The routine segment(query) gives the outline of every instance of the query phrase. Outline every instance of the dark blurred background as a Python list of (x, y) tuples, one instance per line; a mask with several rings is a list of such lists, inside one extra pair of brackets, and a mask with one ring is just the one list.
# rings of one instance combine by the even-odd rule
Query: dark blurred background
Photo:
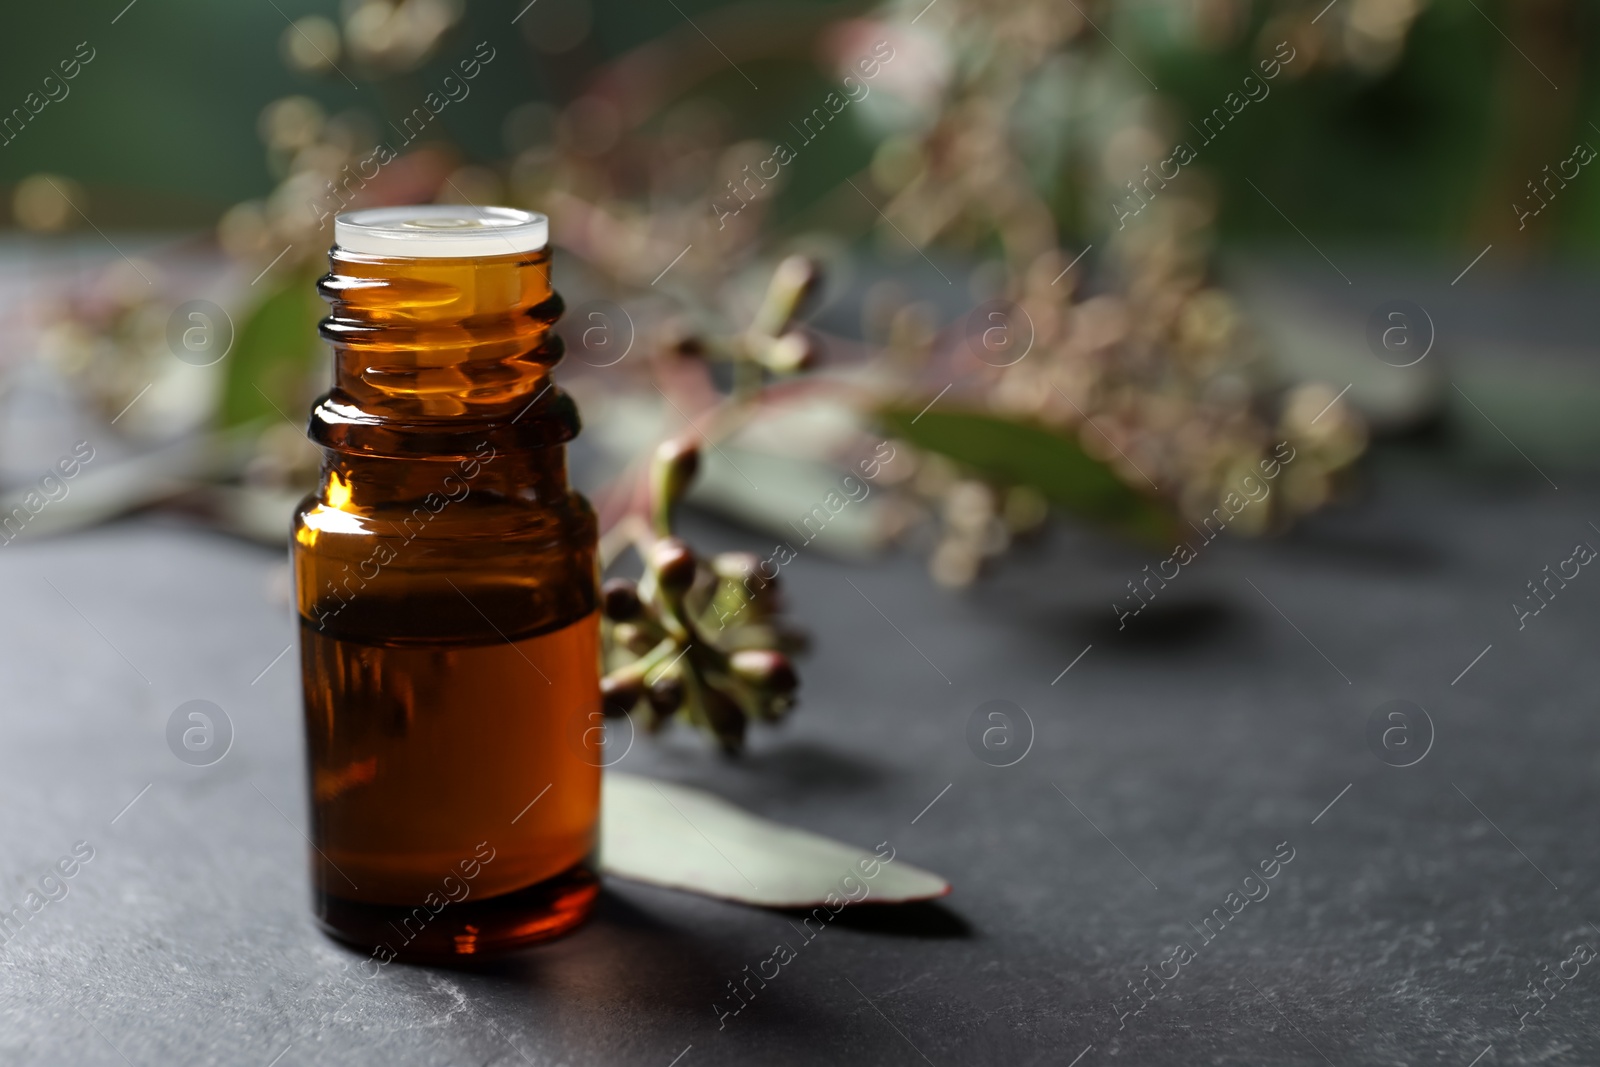
[[(1281, 240), (1284, 221), (1244, 183), (1253, 178), (1312, 238), (1412, 250), (1461, 252), (1480, 235), (1535, 254), (1589, 259), (1600, 236), (1600, 183), (1581, 183), (1535, 226), (1517, 236), (1507, 200), (1578, 140), (1600, 138), (1590, 123), (1600, 112), (1590, 76), (1600, 12), (1575, 0), (1505, 3), (1492, 0), (1342, 0), (1317, 25), (1332, 30), (1318, 75), (1276, 87), (1283, 97), (1207, 153), (1206, 165), (1222, 186), (1220, 229), (1229, 241)], [(32, 173), (69, 175), (91, 193), (100, 225), (207, 227), (235, 202), (268, 194), (274, 184), (257, 131), (262, 108), (290, 94), (307, 94), (331, 113), (359, 107), (380, 120), (405, 114), (428, 83), (453, 67), (453, 50), (438, 46), (409, 74), (357, 90), (334, 73), (294, 69), (289, 19), (343, 20), (352, 5), (283, 1), (228, 5), (140, 0), (111, 26), (121, 4), (21, 5), (9, 14), (0, 99), (17, 106), (83, 40), (99, 53), (66, 102), (0, 153), (0, 179), (11, 189)], [(494, 64), (474, 86), (475, 104), (443, 119), (449, 137), (467, 160), (493, 164), (523, 146), (506, 125), (519, 104), (571, 102), (597, 67), (655, 39), (695, 49), (683, 15), (670, 4), (541, 0), (508, 32), (521, 3), (464, 3), (449, 38), (458, 45), (486, 38), (517, 51), (509, 62)], [(1266, 15), (1321, 7), (1226, 0), (1132, 0), (1083, 5), (1159, 85), (1163, 99), (1192, 117), (1209, 111), (1237, 82)], [(872, 13), (870, 5), (750, 4), (727, 6), (682, 0), (684, 15), (746, 19), (764, 74), (758, 99), (731, 70), (705, 88), (734, 113), (739, 132), (760, 137), (772, 118), (806, 110), (823, 84), (809, 49), (783, 26)], [(789, 193), (795, 209), (859, 168), (872, 149), (872, 138), (857, 128), (808, 154)]]
[[(1289, 493), (1239, 533), (1270, 533), (1353, 490), (1360, 455), (1388, 441), (1549, 481), (1546, 469), (1592, 466), (1600, 385), (1586, 310), (1600, 228), (1600, 186), (1587, 165), (1600, 138), (1591, 69), (1600, 12), (1575, 0), (1089, 0), (864, 4), (429, 0), (263, 1), (231, 5), (127, 0), (13, 11), (0, 70), (6, 336), (0, 375), (0, 467), (17, 483), (60, 450), (48, 437), (101, 433), (115, 461), (145, 457), (148, 476), (80, 495), (34, 528), (70, 527), (152, 504), (174, 504), (274, 544), (287, 506), (310, 485), (317, 459), (293, 429), (327, 380), (313, 291), (337, 209), (409, 201), (505, 203), (550, 214), (570, 352), (562, 377), (591, 416), (584, 470), (608, 524), (634, 513), (629, 463), (685, 416), (728, 424), (727, 454), (785, 466), (779, 503), (753, 499), (713, 463), (699, 499), (750, 526), (773, 528), (873, 436), (892, 432), (926, 459), (843, 553), (910, 536), (934, 553), (934, 576), (961, 585), (1053, 508), (1125, 532), (1209, 512), (1234, 478), (1281, 438), (1310, 448)], [(806, 255), (826, 280), (776, 350), (748, 329), (778, 260)], [(1033, 459), (1014, 460), (1016, 429), (1044, 431)], [(744, 416), (757, 406), (788, 429), (753, 435)]]

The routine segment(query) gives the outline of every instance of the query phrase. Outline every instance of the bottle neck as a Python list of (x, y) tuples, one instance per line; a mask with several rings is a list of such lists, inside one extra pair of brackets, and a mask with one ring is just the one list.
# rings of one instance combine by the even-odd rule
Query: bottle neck
[(308, 433), (319, 444), (346, 457), (470, 461), (486, 447), (503, 456), (558, 448), (578, 433), (576, 407), (553, 383), (549, 373), (564, 351), (552, 327), (564, 308), (549, 283), (550, 251), (466, 259), (378, 257), (335, 248), (330, 256), (330, 272), (319, 283), (319, 291), (332, 307), (319, 332), (334, 347), (334, 385), (313, 410)]
[(489, 500), (546, 506), (563, 506), (569, 493), (564, 447), (555, 447), (515, 453), (501, 452), (485, 439), (466, 456), (436, 457), (398, 462), (392, 457), (329, 450), (317, 496), (326, 504), (343, 509), (370, 511), (400, 502), (417, 503), (435, 512), (473, 496), (477, 504)]

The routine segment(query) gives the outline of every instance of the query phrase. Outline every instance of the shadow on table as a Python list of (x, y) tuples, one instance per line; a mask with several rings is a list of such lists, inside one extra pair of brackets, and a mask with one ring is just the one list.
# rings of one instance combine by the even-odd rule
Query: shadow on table
[[(939, 901), (922, 901), (907, 903), (866, 903), (845, 908), (831, 919), (830, 925), (866, 932), (921, 939), (957, 939), (971, 937), (974, 930), (965, 918)], [(786, 909), (781, 912), (797, 920), (810, 915), (810, 910)]]
[[(579, 1011), (602, 1014), (625, 1009), (636, 1025), (680, 1028), (685, 1019), (706, 1019), (709, 1005), (718, 1004), (726, 1011), (738, 1003), (724, 988), (741, 977), (767, 953), (753, 951), (749, 925), (716, 921), (716, 915), (699, 908), (660, 913), (629, 898), (629, 891), (602, 890), (590, 921), (572, 935), (499, 959), (442, 966), (482, 994), (510, 998), (538, 1019), (548, 1019), (553, 1005), (580, 1005)], [(864, 905), (845, 908), (828, 923), (862, 933), (924, 939), (968, 937), (972, 931), (966, 920), (942, 904), (932, 901), (905, 905)], [(794, 987), (773, 978), (773, 984), (796, 991), (799, 1001), (789, 996), (750, 996), (760, 1011), (733, 1024), (731, 1018), (723, 1020), (746, 1039), (766, 1040), (811, 1033), (830, 1001), (815, 999), (812, 982)], [(804, 939), (787, 938), (806, 968), (815, 967), (815, 949), (806, 950)], [(798, 922), (808, 913), (796, 910), (768, 912)]]
[(1209, 599), (1192, 599), (1150, 603), (1136, 615), (1129, 615), (1121, 624), (1111, 611), (1075, 614), (1064, 622), (1076, 636), (1093, 643), (1111, 645), (1133, 652), (1150, 651), (1167, 651), (1219, 642), (1230, 638), (1240, 626), (1241, 617), (1237, 607), (1225, 601)]
[(569, 935), (493, 959), (430, 965), (494, 987), (524, 991), (531, 995), (562, 1000), (575, 993), (604, 989), (606, 999), (632, 1000), (654, 1013), (703, 1012), (709, 976), (738, 972), (737, 954), (715, 926), (702, 933), (694, 926), (666, 920), (610, 889), (602, 889), (588, 922)]

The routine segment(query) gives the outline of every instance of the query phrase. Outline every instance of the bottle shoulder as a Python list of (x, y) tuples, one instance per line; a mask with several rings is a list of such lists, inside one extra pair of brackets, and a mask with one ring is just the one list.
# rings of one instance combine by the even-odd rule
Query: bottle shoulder
[(348, 538), (443, 542), (572, 543), (575, 547), (593, 543), (598, 531), (595, 510), (579, 492), (568, 490), (553, 497), (518, 496), (492, 492), (467, 493), (457, 497), (442, 493), (387, 500), (377, 504), (357, 505), (347, 501), (331, 501), (317, 492), (304, 497), (293, 513), (291, 532), (297, 543), (308, 546), (316, 541)]
[[(448, 642), (480, 640), (487, 619), (506, 634), (536, 633), (591, 614), (597, 606), (597, 525), (594, 512), (577, 492), (568, 492), (560, 501), (450, 500), (435, 511), (422, 501), (399, 501), (376, 507), (336, 506), (318, 495), (307, 498), (295, 514), (292, 547), (299, 614), (325, 632), (366, 641), (390, 640)], [(463, 603), (473, 608), (463, 616)]]

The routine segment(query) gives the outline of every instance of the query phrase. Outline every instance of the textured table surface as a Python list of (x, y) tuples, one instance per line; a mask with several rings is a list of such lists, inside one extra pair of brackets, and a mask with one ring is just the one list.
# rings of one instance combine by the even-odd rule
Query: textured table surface
[[(990, 581), (960, 595), (932, 588), (911, 556), (863, 569), (805, 554), (786, 570), (791, 607), (815, 636), (799, 712), (784, 728), (759, 732), (743, 762), (724, 763), (688, 734), (635, 745), (620, 767), (706, 786), (762, 814), (868, 846), (883, 842), (955, 883), (940, 905), (850, 911), (801, 944), (794, 917), (613, 881), (593, 921), (575, 935), (480, 972), (391, 966), (369, 980), (308, 921), (297, 675), (288, 610), (270, 593), (280, 556), (154, 518), (0, 550), (5, 603), (0, 771), (0, 911), (15, 908), (80, 840), (94, 855), (0, 950), (0, 1062), (23, 1064), (483, 1064), (590, 1065), (815, 1064), (1575, 1064), (1600, 1062), (1600, 980), (1585, 951), (1600, 949), (1598, 837), (1600, 576), (1586, 568), (1521, 630), (1509, 604), (1583, 540), (1600, 546), (1600, 490), (1575, 484), (1497, 484), (1402, 459), (1379, 466), (1363, 499), (1270, 546), (1216, 541), (1121, 632), (1109, 604), (1152, 558), (1067, 529), (1008, 559)], [(163, 736), (172, 709), (197, 697), (222, 706), (237, 732), (230, 754), (208, 769), (178, 762)], [(1368, 718), (1393, 698), (1426, 707), (1437, 735), (1419, 764), (1389, 767), (1368, 744)], [(1012, 767), (987, 766), (966, 740), (973, 710), (990, 700), (1012, 700), (1032, 719), (1032, 748)], [(744, 1010), (719, 1022), (715, 1003), (783, 940), (797, 955)], [(754, 538), (707, 524), (698, 535), (710, 545), (766, 548)], [(1246, 879), (1262, 861), (1293, 852), (1269, 883)]]

